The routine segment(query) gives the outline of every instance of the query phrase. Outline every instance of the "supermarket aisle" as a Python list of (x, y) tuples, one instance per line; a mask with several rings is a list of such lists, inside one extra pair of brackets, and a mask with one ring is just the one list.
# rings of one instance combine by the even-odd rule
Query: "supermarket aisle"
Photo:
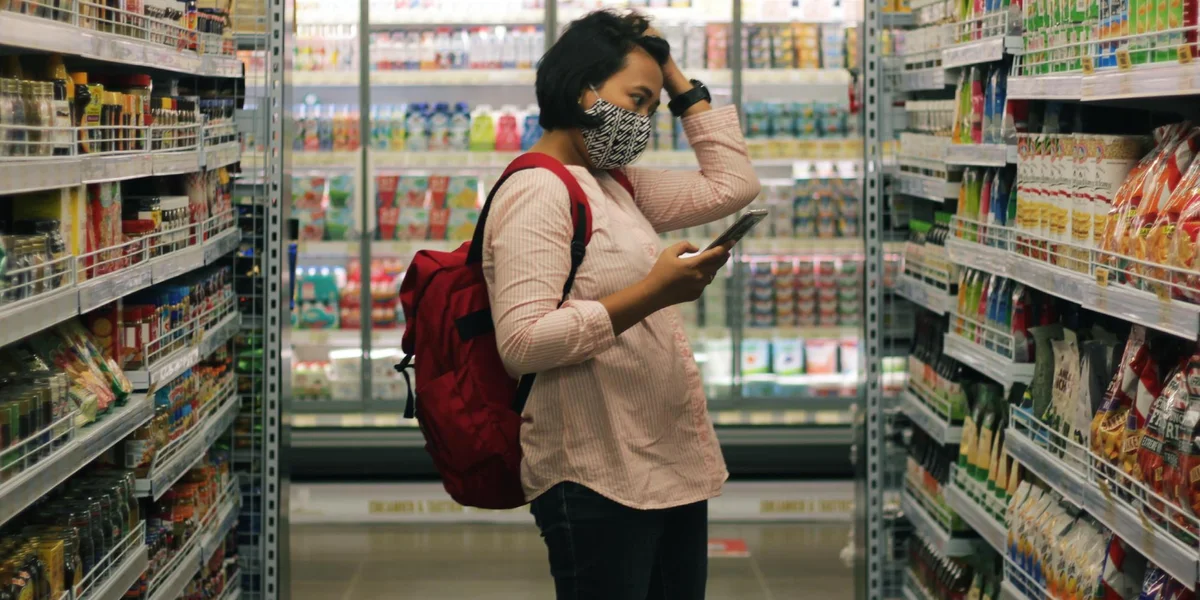
[[(291, 550), (292, 596), (295, 600), (377, 600), (401, 598), (420, 598), (424, 600), (543, 600), (554, 597), (548, 576), (544, 545), (532, 525), (452, 525), (293, 525)], [(778, 600), (798, 598), (848, 599), (853, 596), (852, 571), (837, 558), (847, 539), (849, 524), (723, 524), (710, 527), (710, 538), (744, 538), (750, 553), (750, 558), (711, 558), (708, 600)]]

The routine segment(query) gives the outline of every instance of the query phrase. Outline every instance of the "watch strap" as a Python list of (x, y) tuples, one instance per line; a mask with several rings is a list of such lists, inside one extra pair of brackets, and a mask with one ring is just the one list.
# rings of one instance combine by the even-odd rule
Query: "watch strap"
[(668, 108), (675, 117), (682, 117), (686, 110), (701, 101), (711, 101), (711, 94), (705, 85), (697, 80), (693, 79), (689, 81), (693, 84), (693, 88), (677, 96), (668, 103)]

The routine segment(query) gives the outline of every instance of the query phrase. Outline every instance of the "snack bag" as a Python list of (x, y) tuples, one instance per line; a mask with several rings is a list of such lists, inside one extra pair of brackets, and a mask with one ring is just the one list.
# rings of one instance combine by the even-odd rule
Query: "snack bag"
[[(1186, 391), (1187, 405), (1176, 433), (1177, 437), (1174, 442), (1179, 468), (1179, 474), (1173, 494), (1167, 495), (1174, 498), (1183, 509), (1185, 514), (1200, 518), (1200, 351), (1196, 351), (1188, 360), (1177, 377), (1181, 380)], [(1189, 520), (1181, 519), (1183, 526), (1193, 534), (1200, 534), (1200, 530)]]
[(1196, 249), (1200, 230), (1200, 161), (1194, 161), (1172, 196), (1164, 214), (1147, 237), (1148, 252), (1153, 261), (1182, 269), (1184, 273), (1172, 272), (1170, 278), (1172, 286), (1172, 297), (1200, 303), (1200, 277), (1197, 273)]
[[(1152, 403), (1138, 451), (1136, 473), (1139, 479), (1159, 495), (1174, 499), (1178, 474), (1179, 458), (1175, 449), (1177, 436), (1169, 436), (1181, 423), (1187, 408), (1187, 392), (1183, 371), (1179, 370), (1171, 377), (1161, 393)], [(1163, 510), (1163, 504), (1152, 497), (1148, 501), (1158, 512)], [(1157, 522), (1162, 521), (1155, 510), (1147, 510), (1146, 515)]]
[[(1137, 208), (1137, 212), (1128, 235), (1128, 245), (1124, 253), (1141, 261), (1152, 261), (1148, 240), (1149, 234), (1161, 215), (1166, 214), (1170, 199), (1190, 167), (1200, 144), (1200, 129), (1194, 128), (1184, 134), (1159, 163), (1157, 169), (1148, 174), (1143, 197)], [(1156, 287), (1139, 276), (1148, 275), (1160, 280), (1165, 279), (1165, 273), (1160, 269), (1154, 269), (1133, 261), (1129, 268), (1133, 276), (1131, 283), (1142, 289), (1152, 289)]]
[(1125, 427), (1121, 440), (1121, 467), (1124, 472), (1138, 480), (1142, 480), (1142, 474), (1137, 461), (1137, 452), (1141, 445), (1141, 439), (1145, 432), (1146, 423), (1150, 413), (1151, 406), (1162, 390), (1162, 386), (1158, 366), (1147, 351), (1141, 354), (1142, 363), (1133, 365), (1137, 372), (1135, 393), (1131, 409), (1127, 415)]
[[(1130, 228), (1140, 203), (1148, 173), (1154, 168), (1159, 160), (1185, 130), (1181, 123), (1159, 127), (1154, 132), (1155, 146), (1130, 172), (1115, 194), (1110, 212), (1104, 222), (1104, 231), (1100, 240), (1100, 249), (1108, 254), (1101, 255), (1101, 262), (1112, 267), (1119, 267), (1119, 261), (1114, 254), (1122, 252), (1122, 244)], [(1124, 279), (1118, 275), (1118, 280)]]
[(1146, 567), (1146, 559), (1136, 552), (1129, 548), (1127, 544), (1114, 535), (1110, 539), (1104, 558), (1104, 564), (1100, 579), (1100, 592), (1096, 597), (1105, 600), (1136, 600)]
[(1116, 373), (1107, 388), (1101, 406), (1092, 419), (1090, 437), (1092, 451), (1109, 463), (1115, 465), (1120, 455), (1120, 444), (1128, 414), (1136, 394), (1137, 370), (1146, 359), (1145, 330), (1143, 326), (1135, 325), (1132, 329)]
[(1146, 571), (1141, 590), (1137, 600), (1158, 600), (1161, 598), (1160, 594), (1167, 582), (1169, 578), (1166, 573), (1156, 566), (1153, 566)]

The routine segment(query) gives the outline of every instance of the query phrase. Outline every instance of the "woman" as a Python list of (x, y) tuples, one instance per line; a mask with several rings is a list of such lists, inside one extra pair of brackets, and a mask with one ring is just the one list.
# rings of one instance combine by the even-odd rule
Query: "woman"
[[(484, 238), (483, 265), (501, 357), (510, 374), (538, 373), (522, 416), (522, 482), (548, 549), (559, 600), (703, 599), (707, 564), (707, 500), (718, 495), (728, 474), (707, 412), (707, 402), (676, 304), (697, 299), (729, 257), (728, 245), (685, 258), (698, 249), (688, 243), (675, 244), (660, 254), (657, 234), (710, 222), (738, 211), (756, 198), (760, 188), (746, 150), (735, 108), (712, 109), (702, 83), (687, 80), (670, 57), (668, 44), (639, 16), (597, 11), (573, 23), (540, 62), (535, 84), (544, 136), (532, 149), (561, 161), (589, 196), (594, 231), (568, 300), (559, 306), (570, 265), (571, 216), (566, 186), (549, 171), (536, 169), (514, 173), (496, 193)], [(700, 164), (700, 172), (622, 168), (633, 189), (633, 197), (605, 171), (626, 166), (644, 152), (663, 88), (671, 98)]]

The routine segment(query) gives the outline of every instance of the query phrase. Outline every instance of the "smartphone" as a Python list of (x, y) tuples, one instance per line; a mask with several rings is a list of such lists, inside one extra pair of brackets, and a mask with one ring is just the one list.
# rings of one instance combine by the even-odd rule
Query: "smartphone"
[(766, 218), (768, 214), (768, 210), (764, 209), (754, 209), (746, 212), (732, 225), (705, 248), (706, 251), (729, 242), (737, 243), (754, 227)]

